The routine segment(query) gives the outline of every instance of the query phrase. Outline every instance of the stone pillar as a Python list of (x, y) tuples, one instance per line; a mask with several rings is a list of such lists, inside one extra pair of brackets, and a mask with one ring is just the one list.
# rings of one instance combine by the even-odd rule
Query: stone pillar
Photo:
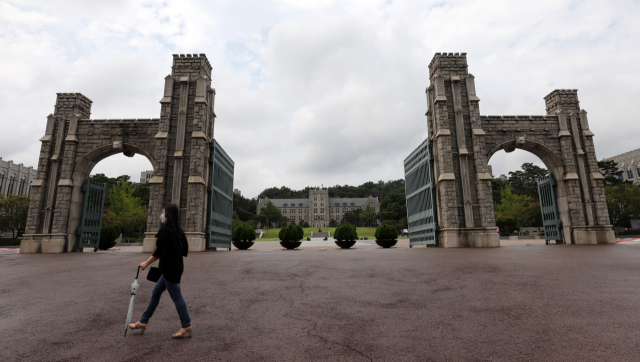
[(54, 114), (49, 116), (45, 136), (41, 137), (42, 145), (38, 171), (38, 177), (32, 184), (32, 200), (30, 204), (28, 220), (24, 238), (24, 248), (21, 242), (21, 248), (26, 252), (51, 252), (55, 253), (74, 250), (73, 240), (67, 238), (67, 227), (72, 188), (73, 184), (71, 177), (75, 163), (75, 152), (78, 140), (77, 136), (78, 122), (80, 118), (90, 118), (92, 101), (88, 98), (79, 93), (58, 93), (55, 108)]
[(496, 232), (491, 193), (491, 186), (482, 145), (484, 133), (481, 128), (478, 104), (479, 100), (475, 93), (474, 77), (469, 75), (467, 70), (466, 53), (437, 53), (429, 65), (431, 84), (427, 92), (430, 109), (428, 117), (433, 134), (434, 173), (437, 185), (437, 198), (439, 234), (438, 239), (439, 245), (445, 247), (484, 247), (499, 246), (499, 237)]
[(592, 137), (593, 133), (588, 130), (588, 123), (585, 112), (580, 110), (577, 90), (555, 90), (545, 97), (547, 114), (557, 114), (560, 131), (558, 135), (560, 139), (563, 165), (565, 170), (564, 183), (571, 222), (570, 229), (570, 240), (567, 236), (569, 227), (565, 225), (563, 234), (566, 243), (584, 244), (615, 243), (615, 237), (609, 221), (604, 190), (603, 178), (598, 169)]
[(161, 118), (159, 131), (156, 137), (156, 165), (154, 165), (154, 176), (151, 181), (151, 190), (148, 227), (142, 251), (151, 252), (155, 249), (155, 235), (159, 226), (158, 218), (165, 204), (174, 203), (179, 206), (181, 215), (180, 221), (189, 242), (189, 251), (205, 251), (205, 236), (204, 213), (206, 197), (206, 175), (207, 171), (209, 138), (207, 132), (213, 133), (212, 116), (208, 110), (213, 101), (210, 88), (211, 66), (204, 54), (173, 54), (172, 74), (166, 77), (164, 95), (161, 101)]

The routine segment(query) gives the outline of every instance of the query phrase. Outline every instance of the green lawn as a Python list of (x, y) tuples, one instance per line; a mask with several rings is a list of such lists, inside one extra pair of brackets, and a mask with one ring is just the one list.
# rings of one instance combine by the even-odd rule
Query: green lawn
[[(270, 229), (262, 229), (264, 233), (262, 238), (259, 240), (266, 241), (265, 239), (269, 239), (278, 240), (278, 235), (281, 229), (282, 228), (274, 228)], [(357, 230), (358, 237), (374, 237), (376, 227), (358, 227)], [(304, 238), (310, 237), (312, 232), (316, 232), (319, 230), (316, 228), (304, 228)], [(333, 236), (336, 228), (331, 228), (327, 227), (322, 229), (323, 232), (329, 232)]]

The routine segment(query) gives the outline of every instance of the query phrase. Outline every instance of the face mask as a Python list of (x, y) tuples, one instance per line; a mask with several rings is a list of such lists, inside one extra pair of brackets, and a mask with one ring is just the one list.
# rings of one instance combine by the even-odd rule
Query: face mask
[(164, 224), (166, 222), (166, 218), (164, 213), (160, 215), (160, 221)]

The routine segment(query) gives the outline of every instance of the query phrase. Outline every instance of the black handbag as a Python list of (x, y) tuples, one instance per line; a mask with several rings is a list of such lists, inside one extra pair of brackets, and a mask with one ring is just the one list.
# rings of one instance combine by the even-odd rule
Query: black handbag
[(147, 280), (154, 282), (158, 282), (158, 281), (162, 274), (160, 268), (156, 267), (150, 267), (149, 271), (147, 275)]

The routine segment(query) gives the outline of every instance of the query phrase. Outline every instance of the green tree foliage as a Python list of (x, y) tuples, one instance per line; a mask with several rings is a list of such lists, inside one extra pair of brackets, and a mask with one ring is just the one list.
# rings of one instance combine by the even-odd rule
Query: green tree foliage
[(606, 186), (605, 191), (609, 214), (611, 221), (615, 226), (630, 227), (630, 217), (640, 217), (640, 186), (626, 183), (621, 183), (616, 186)]
[(375, 211), (374, 207), (369, 204), (368, 203), (365, 209), (365, 210), (360, 213), (359, 218), (364, 224), (366, 226), (371, 226), (371, 225), (375, 220), (377, 215)]
[(104, 223), (101, 226), (100, 238), (99, 243), (99, 250), (106, 250), (112, 247), (116, 244), (115, 241), (120, 235), (121, 233), (120, 227), (117, 225), (113, 225), (102, 222)]
[(631, 184), (633, 182), (627, 181), (622, 181), (621, 177), (625, 171), (618, 169), (618, 163), (612, 159), (608, 161), (602, 161), (598, 162), (598, 167), (600, 171), (604, 177), (604, 182), (605, 186), (616, 186), (620, 184), (625, 183)]
[(256, 238), (256, 234), (254, 228), (247, 224), (242, 224), (233, 230), (232, 235), (232, 241), (241, 242), (253, 242)]
[(286, 227), (282, 228), (279, 233), (279, 239), (282, 241), (292, 241), (294, 242), (299, 241), (304, 237), (304, 232), (301, 226), (293, 224), (291, 224)]
[(493, 200), (494, 204), (500, 204), (501, 202), (501, 194), (503, 189), (511, 186), (508, 179), (505, 175), (501, 175), (501, 176), (493, 178), (491, 181), (492, 187), (492, 192)]
[(398, 236), (398, 234), (395, 226), (384, 224), (383, 224), (376, 229), (375, 234), (376, 240), (383, 241), (389, 241), (396, 240)]
[(531, 222), (535, 219), (536, 213), (540, 214), (539, 204), (532, 197), (525, 195), (518, 195), (512, 192), (511, 188), (507, 187), (502, 190), (501, 200), (501, 204), (494, 205), (496, 220), (496, 225), (503, 231), (511, 232), (511, 230), (516, 230), (520, 231), (523, 226), (530, 226)]
[(143, 232), (146, 226), (148, 213), (147, 207), (142, 204), (140, 199), (134, 196), (135, 188), (131, 183), (125, 182), (119, 182), (114, 185), (109, 197), (110, 207), (107, 213), (112, 221), (120, 227), (124, 238), (128, 239), (132, 236), (136, 236)]
[(408, 221), (406, 216), (398, 221), (397, 225), (396, 225), (399, 230), (408, 229)]
[[(339, 185), (332, 186), (324, 189), (328, 189), (329, 197), (334, 198), (364, 198), (371, 195), (376, 196), (380, 199), (384, 198), (389, 192), (398, 188), (404, 188), (404, 179), (389, 181), (367, 182), (359, 186)], [(307, 187), (301, 190), (293, 190), (285, 186), (279, 188), (275, 187), (266, 189), (258, 195), (259, 199), (266, 197), (273, 199), (287, 199), (308, 198), (310, 189), (311, 191), (315, 187)]]
[(335, 219), (332, 219), (329, 224), (329, 227), (336, 227), (337, 225), (337, 223)]
[(337, 227), (334, 233), (334, 237), (338, 242), (345, 241), (352, 241), (358, 239), (356, 228), (354, 225), (346, 224), (342, 224), (341, 226)]
[(115, 178), (108, 177), (103, 174), (97, 174), (91, 178), (94, 181), (105, 184), (107, 185), (106, 191), (105, 204), (104, 206), (107, 211), (110, 207), (110, 195), (111, 191), (116, 184), (120, 182), (124, 182), (132, 184), (135, 189), (134, 193), (134, 197), (139, 198), (142, 205), (148, 207), (149, 202), (150, 190), (149, 184), (136, 184), (134, 185), (130, 181), (130, 176), (126, 175), (122, 175)]
[(256, 218), (257, 198), (248, 199), (240, 195), (233, 193), (233, 210), (242, 221), (247, 221)]
[(11, 230), (13, 239), (15, 239), (23, 234), (26, 224), (30, 199), (28, 196), (20, 195), (10, 195), (5, 197), (3, 194), (0, 194), (0, 230), (4, 231)]
[(298, 225), (302, 227), (303, 228), (309, 228), (310, 226), (308, 222), (304, 220), (300, 220)]
[(381, 199), (380, 208), (380, 212), (377, 216), (377, 220), (395, 220), (397, 221), (407, 216), (406, 204), (405, 187), (403, 186), (393, 190), (385, 195), (385, 197)]
[(538, 193), (537, 180), (547, 176), (549, 172), (544, 168), (539, 167), (531, 163), (525, 163), (521, 166), (522, 170), (509, 172), (509, 183), (513, 193), (520, 195), (525, 195), (531, 197), (537, 201), (539, 197)]
[(355, 209), (357, 210), (352, 210), (345, 212), (343, 219), (343, 223), (347, 223), (352, 225), (359, 226), (360, 224), (360, 217), (359, 217), (363, 210), (361, 209)]
[(273, 222), (278, 222), (282, 220), (282, 214), (280, 210), (270, 201), (269, 201), (266, 206), (261, 209), (260, 214), (264, 219), (268, 226), (271, 227)]

